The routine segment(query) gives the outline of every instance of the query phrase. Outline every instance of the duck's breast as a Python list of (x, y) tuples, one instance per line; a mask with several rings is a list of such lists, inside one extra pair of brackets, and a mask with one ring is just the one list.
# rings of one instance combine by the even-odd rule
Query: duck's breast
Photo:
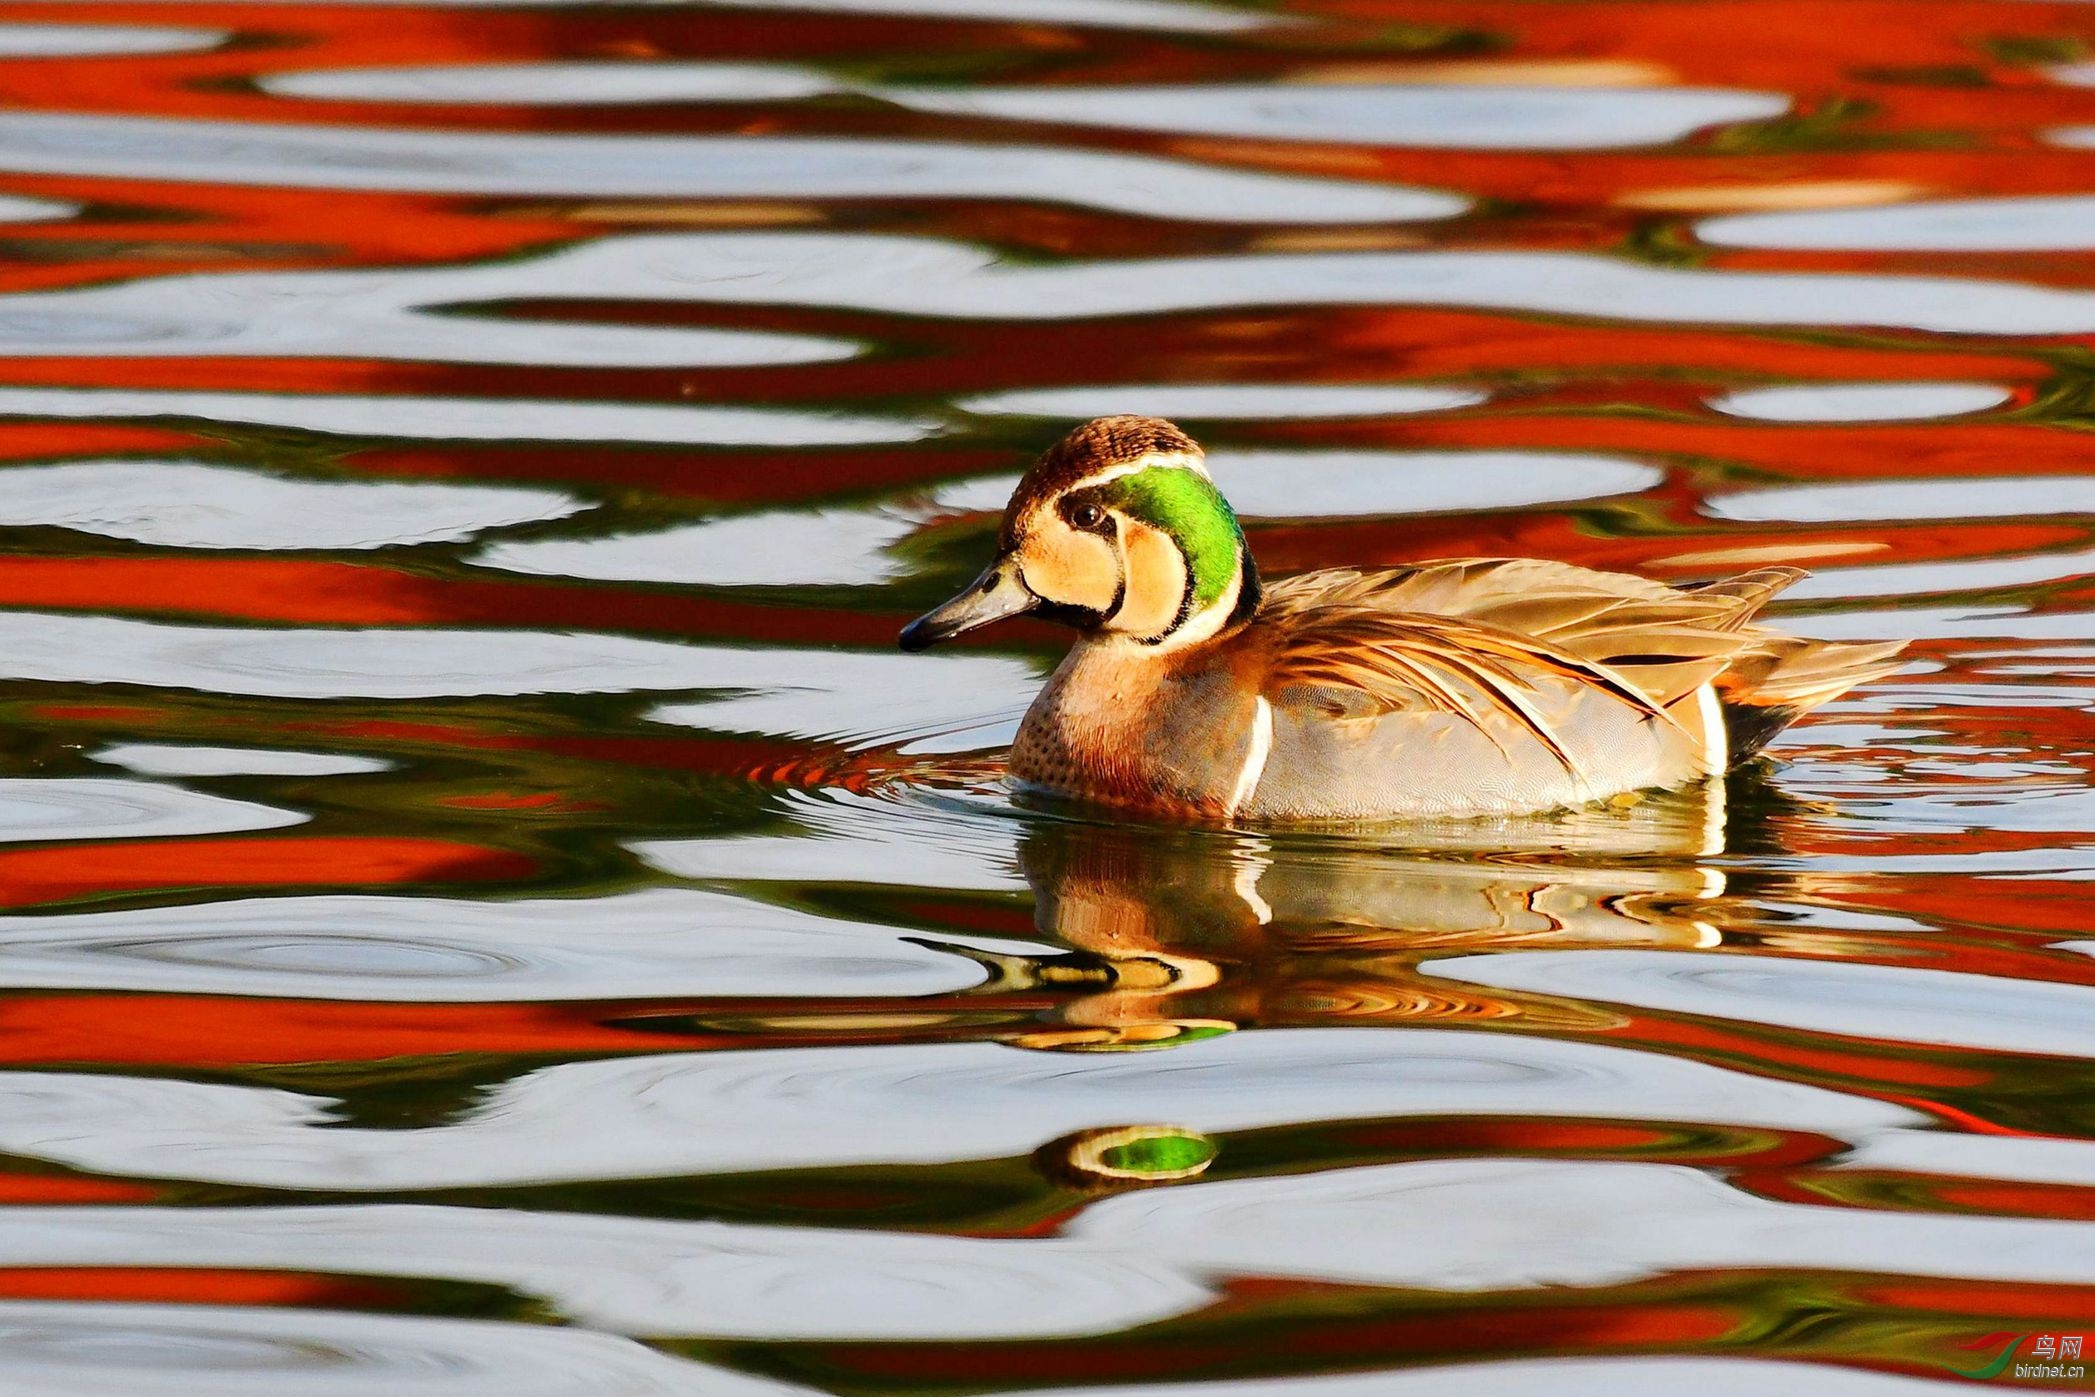
[(1253, 753), (1256, 701), (1227, 666), (1142, 653), (1125, 643), (1085, 641), (1072, 650), (1028, 710), (1010, 756), (1010, 773), (1024, 788), (1170, 816), (1228, 817), (1241, 775)]

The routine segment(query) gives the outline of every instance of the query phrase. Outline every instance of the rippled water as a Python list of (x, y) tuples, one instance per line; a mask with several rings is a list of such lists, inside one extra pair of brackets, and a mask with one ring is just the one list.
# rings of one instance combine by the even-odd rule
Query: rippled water
[[(2048, 0), (1181, 3), (1177, 0), (7, 1), (0, 39), (0, 1392), (572, 1397), (951, 1394), (1894, 1393), (1931, 1388), (2095, 1326), (2095, 6)], [(1686, 579), (1781, 560), (1815, 567), (1782, 619), (1811, 635), (1912, 640), (1909, 671), (1824, 710), (1725, 791), (1526, 823), (1319, 836), (1128, 829), (1014, 807), (999, 782), (1001, 748), (1060, 641), (1043, 626), (920, 658), (893, 652), (898, 624), (974, 572), (1016, 471), (1076, 418), (1127, 410), (1172, 414), (1202, 436), (1268, 570), (1517, 552)]]

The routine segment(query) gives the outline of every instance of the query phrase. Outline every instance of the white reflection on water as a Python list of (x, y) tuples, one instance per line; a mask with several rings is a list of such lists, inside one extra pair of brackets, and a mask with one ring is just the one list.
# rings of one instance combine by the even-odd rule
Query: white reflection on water
[(701, 4), (740, 9), (780, 9), (853, 14), (885, 14), (948, 18), (974, 18), (1005, 23), (1048, 24), (1158, 30), (1167, 32), (1214, 33), (1250, 30), (1292, 23), (1289, 17), (1196, 0), (696, 0)]
[[(604, 580), (717, 585), (876, 585), (902, 573), (906, 565), (889, 550), (937, 514), (1001, 513), (1018, 477), (993, 476), (941, 486), (913, 514), (907, 507), (763, 512), (725, 517), (658, 531), (597, 538), (550, 538), (494, 543), (473, 560), (503, 570)], [(1248, 519), (1353, 517), (1506, 508), (1636, 493), (1662, 483), (1663, 471), (1645, 463), (1578, 453), (1462, 451), (1218, 451), (1209, 457), (1210, 468), (1238, 514)]]
[(0, 1393), (8, 1397), (105, 1397), (118, 1392), (144, 1397), (367, 1397), (379, 1390), (396, 1397), (789, 1397), (804, 1390), (665, 1355), (622, 1336), (540, 1324), (288, 1308), (84, 1302), (0, 1301)]
[(2095, 250), (2095, 195), (2064, 195), (1909, 203), (1867, 208), (1739, 214), (1706, 220), (1696, 226), (1696, 234), (1704, 242), (1743, 247), (1802, 250), (1995, 252)]
[[(93, 288), (0, 296), (0, 355), (49, 356), (52, 352), (366, 357), (456, 362), (658, 367), (819, 362), (852, 357), (858, 346), (837, 337), (695, 327), (571, 324), (459, 312), (526, 298), (809, 306), (973, 319), (1048, 319), (1230, 310), (1276, 304), (1441, 305), (1677, 323), (1873, 325), (1971, 333), (2065, 333), (2095, 330), (2095, 292), (1946, 278), (1733, 272), (1670, 268), (1571, 253), (1348, 251), (1020, 264), (967, 244), (890, 235), (819, 233), (694, 233), (610, 236), (542, 256), (476, 266), (193, 274)], [(1124, 408), (1197, 417), (1372, 415), (1471, 406), (1473, 390), (1432, 385), (1251, 383), (1013, 387), (960, 400), (968, 411), (1083, 415)], [(1797, 403), (1771, 394), (1820, 393), (1818, 412), (1880, 413), (1953, 388), (1966, 394), (1982, 385), (1902, 385), (1915, 398), (1889, 396), (1889, 385), (1834, 385), (1735, 394), (1724, 403)], [(670, 427), (561, 426), (553, 404), (521, 403), (530, 424), (508, 433), (699, 441)], [(685, 409), (592, 403), (588, 409), (636, 425)], [(1988, 406), (1963, 397), (1938, 412)]]
[[(1623, 949), (1513, 952), (1428, 961), (1425, 973), (1466, 983), (1533, 992), (1571, 995), (1583, 1000), (1897, 1042), (1924, 1043), (1995, 1051), (2083, 1056), (2095, 1031), (2095, 988), (1907, 967), (1753, 956)], [(2080, 791), (2076, 806), (2060, 829), (2087, 829), (2095, 801)], [(1979, 809), (1967, 809), (1955, 825), (2014, 826)]]
[(11, 194), (0, 194), (0, 223), (47, 221), (72, 217), (80, 211), (78, 205), (58, 201)]
[(356, 550), (469, 538), (482, 530), (564, 517), (587, 507), (566, 494), (542, 489), (412, 482), (292, 479), (228, 467), (178, 461), (87, 461), (45, 466), (16, 466), (0, 471), (0, 526), (48, 525), (168, 547), (253, 550), (306, 549)]
[(1859, 482), (1787, 486), (1714, 495), (1704, 503), (1705, 511), (1715, 518), (1755, 522), (1796, 522), (1817, 523), (1942, 519), (1980, 519), (2095, 514), (2095, 475), (2061, 475), (2021, 477), (1905, 478)]
[(1622, 1283), (1674, 1271), (1789, 1268), (2086, 1284), (2095, 1276), (2095, 1223), (1806, 1205), (1757, 1198), (1702, 1170), (1674, 1165), (1505, 1159), (1457, 1159), (1338, 1170), (1280, 1178), (1227, 1180), (1105, 1199), (1075, 1221), (1070, 1232), (1204, 1272), (1466, 1290)]
[(665, 405), (531, 399), (297, 394), (128, 389), (0, 388), (0, 416), (71, 418), (190, 417), (361, 437), (454, 440), (626, 441), (670, 444), (771, 445), (873, 444), (917, 440), (935, 433), (938, 424), (925, 420), (707, 405)]
[(260, 79), (259, 87), (278, 96), (380, 102), (522, 105), (639, 104), (662, 102), (760, 102), (785, 101), (837, 92), (842, 85), (820, 70), (781, 64), (730, 62), (690, 62), (578, 61), (323, 69), (273, 74)]
[(2047, 1136), (1957, 1132), (1934, 1129), (1890, 1129), (1870, 1136), (1835, 1162), (1841, 1168), (2059, 1184), (2095, 1188), (2095, 1141)]
[(244, 775), (302, 777), (351, 774), (366, 774), (391, 769), (392, 763), (381, 759), (340, 753), (149, 743), (118, 743), (87, 753), (93, 760), (149, 776), (211, 776)]
[(1787, 599), (1880, 597), (1945, 592), (1981, 591), (2030, 585), (2095, 574), (2095, 550), (2076, 550), (2027, 556), (1821, 569), (1784, 592)]
[(1239, 138), (1466, 149), (1609, 149), (1673, 143), (1707, 126), (1777, 117), (1789, 109), (1790, 99), (1782, 94), (1693, 88), (1593, 89), (1402, 85), (1207, 85), (1189, 86), (873, 88), (887, 99), (918, 110), (1016, 120)]
[(0, 778), (0, 842), (66, 841), (205, 835), (280, 828), (304, 823), (309, 817), (299, 812), (187, 790), (155, 782), (101, 777), (67, 778), (9, 778)]
[(781, 65), (689, 62), (601, 62), (322, 70), (275, 75), (264, 80), (265, 89), (282, 96), (372, 101), (543, 105), (773, 101), (852, 91), (934, 113), (1230, 137), (1477, 149), (1608, 149), (1672, 143), (1706, 126), (1779, 117), (1791, 103), (1783, 94), (1688, 88), (1569, 89), (1562, 87), (1388, 85), (1239, 85), (998, 88), (880, 85), (844, 82), (816, 70)]
[(1633, 1393), (1693, 1393), (1700, 1397), (1871, 1397), (1919, 1397), (1969, 1385), (1825, 1364), (1752, 1358), (1631, 1356), (1627, 1357), (1563, 1357), (1447, 1364), (1371, 1372), (1177, 1383), (1089, 1385), (1081, 1388), (1023, 1389), (1024, 1397), (1502, 1397), (1517, 1393), (1547, 1393), (1551, 1397), (1620, 1397)]
[(1578, 315), (1678, 324), (1885, 326), (1967, 334), (2084, 333), (2095, 329), (2095, 293), (2012, 282), (1944, 277), (1727, 271), (1657, 266), (1579, 253), (1444, 251), (1326, 251), (1022, 264), (1001, 261), (988, 249), (950, 241), (880, 234), (795, 232), (638, 235), (600, 240), (532, 264), (531, 275), (594, 287), (592, 294), (703, 303), (802, 305), (986, 320), (1046, 320), (1292, 305), (1434, 305)]
[[(683, 878), (732, 881), (821, 880), (839, 883), (971, 891), (1022, 891), (1028, 886), (1017, 870), (1017, 833), (1014, 820), (950, 818), (950, 814), (905, 803), (836, 794), (819, 799), (803, 797), (792, 802), (796, 833), (788, 835), (755, 834), (699, 839), (634, 840), (632, 853), (654, 867)], [(665, 707), (648, 715), (660, 721), (677, 721), (685, 715), (677, 707)]]
[(1460, 1159), (1228, 1180), (1113, 1196), (1094, 1203), (1054, 1237), (1004, 1239), (381, 1204), (165, 1210), (128, 1208), (0, 1209), (0, 1265), (254, 1266), (482, 1280), (544, 1297), (570, 1318), (625, 1332), (774, 1338), (967, 1338), (1108, 1332), (1203, 1307), (1213, 1278), (1250, 1276), (1469, 1291), (1630, 1282), (1673, 1271), (1794, 1268), (2083, 1285), (2095, 1274), (2095, 1223), (1772, 1203), (1697, 1169), (1657, 1164)]
[(1851, 384), (1804, 385), (1737, 390), (1710, 400), (1711, 407), (1728, 415), (1780, 422), (1828, 422), (1918, 420), (1962, 415), (2001, 405), (2013, 396), (2007, 389), (1984, 383), (1919, 383)]
[(62, 1223), (51, 1211), (0, 1207), (0, 1265), (63, 1264), (227, 1266), (476, 1281), (546, 1299), (561, 1316), (595, 1327), (644, 1336), (704, 1335), (781, 1339), (916, 1339), (1073, 1336), (1105, 1332), (1202, 1308), (1213, 1296), (1202, 1279), (1130, 1252), (1049, 1238), (1002, 1239), (676, 1221), (535, 1211), (372, 1204), (284, 1208), (66, 1209)]
[(1473, 389), (1409, 385), (1253, 383), (1189, 384), (1110, 384), (1002, 391), (958, 399), (956, 405), (972, 414), (1083, 418), (1134, 413), (1192, 421), (1372, 417), (1453, 410), (1484, 403), (1489, 394)]
[(367, 628), (336, 630), (180, 626), (93, 615), (0, 612), (0, 677), (55, 682), (125, 684), (285, 698), (388, 698), (720, 689), (734, 694), (685, 706), (684, 720), (814, 736), (855, 733), (867, 714), (895, 712), (926, 721), (974, 716), (986, 706), (1025, 706), (1038, 682), (1029, 668), (1014, 661), (968, 653), (925, 658), (883, 653), (687, 645), (595, 633)]
[(591, 538), (550, 538), (496, 543), (472, 559), (483, 566), (516, 572), (606, 580), (721, 586), (866, 586), (888, 581), (902, 570), (901, 561), (885, 551), (920, 528), (923, 521), (880, 509), (809, 511), (768, 511), (724, 517), (658, 531)]
[[(1991, 606), (1913, 608), (1837, 614), (1823, 613), (1783, 618), (1784, 629), (1822, 639), (1966, 638), (1993, 637), (2038, 641), (2095, 639), (2095, 614), (2075, 612), (2036, 613), (2028, 606), (2001, 605)], [(1996, 702), (2014, 704), (2016, 690), (2000, 691)], [(1850, 702), (1868, 702), (1868, 694)]]
[[(264, 995), (349, 1001), (478, 1002), (707, 996), (894, 996), (947, 993), (980, 983), (980, 967), (956, 955), (924, 948), (892, 931), (694, 889), (656, 888), (593, 898), (502, 901), (336, 894), (88, 912), (62, 916), (0, 916), (0, 946), (8, 985)], [(1026, 945), (967, 938), (980, 949), (1021, 952)]]
[[(1217, 33), (1256, 29), (1291, 22), (1283, 17), (1196, 0), (637, 0), (643, 5), (768, 10), (986, 20), (1005, 24), (1086, 26), (1194, 33)], [(339, 0), (344, 4), (377, 6), (414, 5), (438, 9), (490, 7), (527, 8), (600, 4), (608, 0)], [(229, 4), (275, 4), (282, 0), (229, 0)]]
[[(1510, 451), (1252, 451), (1224, 449), (1206, 458), (1213, 477), (1238, 514), (1255, 519), (1358, 517), (1513, 508), (1637, 493), (1661, 484), (1665, 473), (1656, 466), (1621, 458), (1572, 452)], [(1001, 512), (1018, 478), (1001, 475), (940, 487), (934, 499), (947, 510)]]
[(118, 354), (145, 359), (194, 355), (394, 359), (426, 362), (604, 367), (707, 367), (791, 364), (849, 359), (860, 351), (857, 343), (837, 338), (750, 330), (598, 325), (431, 312), (431, 308), (530, 296), (612, 294), (612, 289), (563, 279), (560, 258), (504, 262), (482, 267), (390, 268), (382, 270), (194, 273), (90, 287), (0, 295), (0, 356), (41, 358), (69, 354)]
[(217, 1182), (319, 1190), (380, 1190), (1001, 1158), (1025, 1154), (1051, 1137), (1131, 1121), (1164, 1120), (1208, 1133), (1310, 1122), (1404, 1116), (1518, 1116), (1746, 1125), (1859, 1139), (1886, 1127), (1923, 1125), (1920, 1114), (1897, 1105), (1607, 1043), (1458, 1030), (1410, 1029), (1395, 1054), (1385, 1027), (1260, 1030), (1187, 1043), (1167, 1053), (1069, 1055), (966, 1042), (715, 1051), (558, 1064), (495, 1087), (466, 1119), (408, 1132), (332, 1124), (326, 1099), (258, 1088), (104, 1075), (0, 1071), (0, 1149), (98, 1171)]
[(875, 139), (513, 133), (17, 112), (0, 113), (0, 170), (128, 177), (147, 167), (156, 179), (289, 187), (435, 193), (689, 197), (696, 190), (714, 199), (1004, 199), (1075, 204), (1122, 213), (1257, 224), (1403, 221), (1452, 217), (1468, 207), (1465, 199), (1434, 192), (1347, 180), (1253, 172), (1151, 156), (1042, 146)]
[(132, 26), (108, 24), (24, 23), (0, 23), (0, 59), (111, 56), (188, 52), (213, 49), (230, 37), (225, 31), (201, 28)]

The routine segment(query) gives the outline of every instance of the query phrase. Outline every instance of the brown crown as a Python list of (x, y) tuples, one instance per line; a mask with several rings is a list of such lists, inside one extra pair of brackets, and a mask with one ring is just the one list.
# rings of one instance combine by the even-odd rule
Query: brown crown
[(1001, 530), (1001, 546), (1007, 548), (1017, 544), (1016, 525), (1040, 504), (1102, 468), (1153, 453), (1184, 453), (1200, 458), (1202, 449), (1184, 431), (1165, 419), (1135, 415), (1118, 415), (1098, 418), (1076, 428), (1047, 450), (1021, 480), (1006, 509)]

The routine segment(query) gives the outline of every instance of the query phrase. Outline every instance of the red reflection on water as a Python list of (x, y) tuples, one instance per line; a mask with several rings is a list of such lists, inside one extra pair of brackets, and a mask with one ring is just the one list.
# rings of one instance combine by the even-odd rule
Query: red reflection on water
[(0, 851), (0, 906), (21, 907), (93, 895), (179, 889), (253, 889), (465, 882), (506, 882), (528, 878), (535, 866), (530, 858), (500, 850), (418, 837), (353, 836), (269, 836), (196, 839), (168, 838)]

